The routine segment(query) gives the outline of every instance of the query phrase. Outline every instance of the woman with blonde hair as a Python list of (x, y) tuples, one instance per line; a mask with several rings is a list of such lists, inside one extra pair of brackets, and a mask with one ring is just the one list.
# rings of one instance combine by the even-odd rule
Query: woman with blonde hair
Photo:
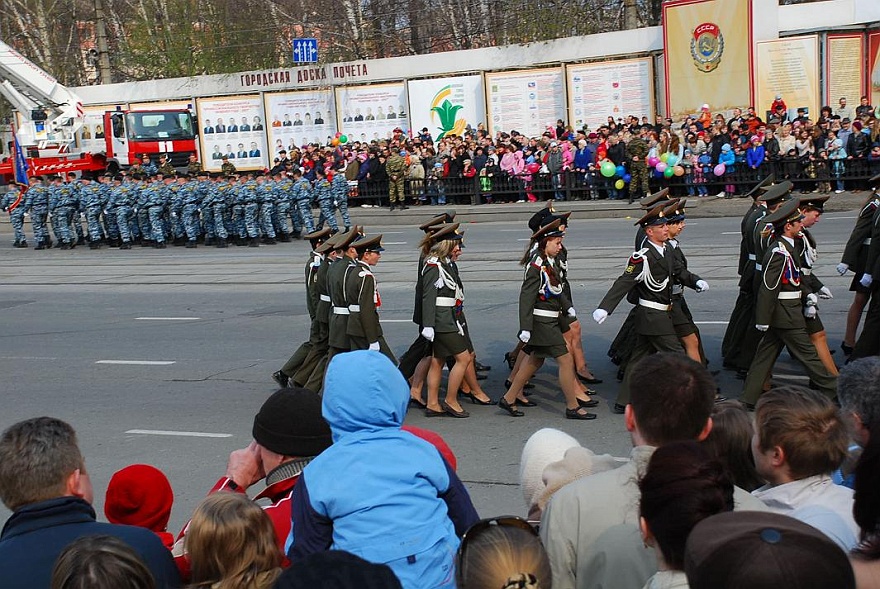
[(457, 589), (552, 589), (552, 575), (548, 556), (535, 530), (523, 519), (513, 516), (505, 516), (479, 521), (469, 528), (462, 538), (457, 557), (456, 583)]
[(210, 495), (199, 504), (194, 513), (185, 540), (185, 547), (191, 563), (191, 589), (267, 589), (272, 586), (281, 571), (282, 555), (277, 547), (274, 528), (269, 517), (260, 506), (241, 493), (219, 492)]

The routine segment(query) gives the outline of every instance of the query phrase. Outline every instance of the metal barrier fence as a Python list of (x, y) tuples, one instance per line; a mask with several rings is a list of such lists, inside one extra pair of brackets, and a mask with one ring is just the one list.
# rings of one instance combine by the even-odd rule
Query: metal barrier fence
[[(491, 177), (455, 178), (444, 178), (440, 180), (406, 179), (405, 184), (405, 197), (408, 204), (481, 204), (555, 199), (566, 200), (629, 199), (629, 186), (619, 189), (614, 188), (619, 176), (605, 178), (597, 170), (585, 174), (569, 171), (554, 175), (548, 174), (495, 175)], [(693, 169), (687, 167), (685, 175), (666, 178), (651, 171), (649, 184), (652, 192), (668, 187), (673, 196), (715, 195), (733, 187), (733, 194), (744, 194), (761, 179), (772, 173), (780, 180), (787, 179), (793, 183), (796, 191), (834, 190), (839, 187), (846, 190), (867, 190), (867, 179), (880, 172), (880, 160), (860, 159), (838, 160), (811, 160), (807, 158), (783, 158), (772, 161), (766, 161), (756, 170), (748, 169), (745, 163), (733, 165), (723, 176), (714, 176), (713, 165), (695, 173)], [(373, 181), (362, 181), (351, 191), (350, 201), (353, 206), (364, 204), (388, 206), (388, 180)]]

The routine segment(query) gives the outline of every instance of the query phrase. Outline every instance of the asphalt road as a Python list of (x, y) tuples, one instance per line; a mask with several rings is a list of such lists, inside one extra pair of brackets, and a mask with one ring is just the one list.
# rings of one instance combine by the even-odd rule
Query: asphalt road
[[(6, 224), (0, 242), (0, 371), (3, 376), (0, 430), (26, 417), (53, 414), (75, 426), (95, 485), (97, 511), (102, 514), (103, 496), (112, 473), (130, 463), (150, 463), (167, 472), (176, 496), (170, 529), (176, 533), (197, 503), (223, 473), (229, 452), (249, 444), (253, 416), (274, 386), (270, 376), (309, 333), (301, 272), (309, 250), (304, 242), (249, 248), (163, 249), (42, 251), (12, 249)], [(527, 436), (542, 427), (561, 428), (595, 451), (625, 456), (631, 444), (621, 416), (610, 414), (607, 402), (597, 407), (598, 419), (589, 423), (565, 420), (554, 365), (550, 363), (535, 377), (537, 406), (516, 420), (495, 407), (465, 406), (473, 414), (470, 419), (426, 418), (419, 412), (410, 413), (406, 422), (435, 430), (444, 436), (458, 457), (459, 470), (481, 515), (524, 514), (527, 509), (518, 486), (519, 456)], [(460, 263), (467, 294), (466, 309), (479, 360), (493, 367), (483, 387), (495, 400), (503, 392), (506, 373), (501, 358), (515, 341), (521, 268), (517, 265), (529, 234), (523, 222), (492, 222), (466, 225), (465, 251)], [(575, 219), (565, 241), (570, 253), (570, 277), (585, 330), (584, 344), (591, 367), (606, 382), (596, 387), (612, 403), (616, 393), (615, 367), (605, 354), (628, 310), (626, 302), (600, 327), (590, 320), (590, 313), (626, 263), (634, 237), (633, 219)], [(709, 292), (687, 294), (713, 368), (720, 367), (719, 345), (736, 295), (736, 264), (739, 240), (738, 217), (693, 219), (681, 238), (691, 269), (710, 283)], [(411, 315), (419, 230), (396, 226), (367, 228), (369, 234), (384, 232), (385, 252), (376, 270), (383, 301), (381, 312), (386, 338), (399, 356), (416, 334)], [(816, 271), (837, 297), (820, 305), (832, 346), (839, 346), (851, 297), (847, 291), (851, 276), (840, 277), (834, 272), (856, 212), (828, 213), (813, 230), (821, 249)], [(805, 383), (801, 370), (783, 354), (775, 374)], [(724, 370), (717, 377), (725, 395), (737, 397), (743, 383)]]

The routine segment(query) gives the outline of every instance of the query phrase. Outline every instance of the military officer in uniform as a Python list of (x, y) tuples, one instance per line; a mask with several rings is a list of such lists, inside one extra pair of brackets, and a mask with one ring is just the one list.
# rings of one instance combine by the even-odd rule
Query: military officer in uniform
[[(849, 290), (855, 292), (854, 299), (848, 312), (845, 335), (841, 347), (847, 356), (851, 355), (855, 346), (859, 323), (866, 305), (872, 297), (873, 276), (869, 279), (864, 275), (873, 273), (873, 269), (867, 269), (868, 257), (872, 247), (877, 251), (873, 236), (880, 212), (880, 173), (870, 178), (869, 183), (873, 188), (873, 193), (860, 211), (853, 229), (845, 247), (841, 261), (836, 270), (842, 275), (851, 270), (854, 274)], [(880, 346), (863, 349), (860, 353), (864, 355), (875, 355), (880, 352)], [(866, 353), (875, 348), (873, 353)], [(871, 300), (871, 307), (875, 302)], [(869, 285), (864, 285), (863, 281)]]
[(203, 172), (201, 164), (198, 158), (196, 153), (190, 153), (187, 166), (187, 174), (192, 177), (200, 176)]
[(176, 169), (172, 164), (169, 157), (166, 153), (161, 153), (159, 156), (159, 163), (158, 172), (163, 174), (163, 176), (167, 178), (172, 176), (176, 174)]
[(228, 176), (236, 173), (237, 170), (234, 164), (229, 161), (228, 155), (224, 154), (222, 157), (221, 171), (224, 175)]
[(352, 350), (368, 349), (382, 352), (396, 365), (397, 361), (383, 336), (378, 313), (381, 301), (372, 269), (378, 262), (384, 249), (381, 244), (382, 234), (371, 238), (366, 238), (356, 241), (353, 245), (358, 254), (355, 266), (349, 269), (349, 274), (346, 279), (346, 299), (350, 313), (347, 325), (347, 332)]
[(627, 365), (623, 381), (613, 408), (615, 413), (622, 413), (629, 402), (629, 383), (632, 370), (638, 370), (638, 361), (645, 356), (659, 351), (684, 353), (675, 328), (672, 312), (672, 286), (677, 281), (683, 285), (701, 292), (708, 288), (708, 284), (678, 265), (671, 249), (666, 244), (668, 237), (667, 219), (664, 212), (667, 205), (660, 204), (649, 211), (636, 223), (645, 229), (647, 240), (644, 246), (631, 255), (623, 273), (614, 283), (593, 314), (593, 319), (599, 324), (603, 323), (624, 297), (631, 298), (636, 304), (634, 330), (637, 337), (631, 358)]
[(800, 362), (807, 371), (814, 385), (831, 399), (835, 398), (837, 378), (824, 367), (808, 334), (805, 321), (817, 312), (818, 297), (811, 293), (807, 294), (803, 280), (800, 258), (795, 246), (795, 239), (802, 230), (803, 215), (798, 207), (799, 201), (792, 198), (763, 219), (765, 223), (772, 225), (774, 238), (762, 260), (763, 271), (760, 278), (755, 317), (756, 327), (763, 335), (745, 381), (743, 401), (748, 408), (754, 408), (783, 346), (787, 347), (791, 356)]
[(316, 286), (317, 272), (324, 259), (324, 254), (317, 251), (320, 246), (331, 236), (330, 228), (325, 229), (305, 235), (304, 239), (308, 240), (312, 248), (309, 258), (305, 266), (305, 276), (306, 304), (311, 323), (310, 338), (299, 347), (281, 369), (272, 375), (281, 388), (289, 387), (289, 380), (297, 371), (312, 349), (312, 340), (317, 337), (318, 325), (316, 321), (316, 316), (319, 298)]
[(386, 170), (389, 180), (389, 192), (390, 210), (393, 211), (397, 207), (404, 210), (409, 208), (405, 205), (404, 184), (406, 167), (405, 152), (400, 152), (392, 151), (386, 162)]
[(328, 363), (335, 354), (351, 351), (351, 347), (347, 330), (347, 324), (350, 313), (346, 299), (346, 281), (349, 277), (350, 271), (356, 264), (357, 250), (353, 247), (354, 241), (361, 236), (353, 232), (346, 232), (346, 237), (337, 243), (337, 258), (328, 271), (327, 276), (327, 284), (332, 306), (328, 324), (329, 332), (328, 339), (329, 351), (327, 359)]
[(28, 246), (23, 228), (25, 211), (24, 200), (21, 189), (26, 187), (16, 183), (12, 183), (9, 190), (0, 201), (0, 209), (9, 214), (10, 222), (13, 228), (14, 234), (14, 240), (13, 247), (18, 248), (27, 248)]

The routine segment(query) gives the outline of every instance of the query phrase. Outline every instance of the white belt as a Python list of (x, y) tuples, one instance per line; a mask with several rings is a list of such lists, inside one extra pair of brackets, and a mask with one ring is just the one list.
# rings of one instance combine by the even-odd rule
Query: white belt
[(533, 315), (537, 316), (553, 318), (558, 318), (561, 312), (557, 311), (554, 311), (541, 309), (533, 309)]
[(452, 307), (456, 306), (456, 299), (451, 297), (436, 297), (436, 306), (445, 307)]
[(755, 269), (762, 272), (763, 268), (762, 264), (757, 264), (756, 262), (755, 267)]
[(801, 274), (803, 275), (807, 275), (807, 276), (812, 274), (812, 269), (810, 268), (802, 268), (801, 270)]
[(783, 300), (798, 300), (802, 298), (802, 296), (800, 292), (787, 291), (783, 291), (778, 293), (778, 299)]
[(667, 304), (663, 304), (639, 298), (638, 303), (641, 306), (657, 310), (664, 311), (671, 311), (672, 305)]
[(320, 300), (326, 302), (331, 302), (331, 299), (329, 295), (326, 295), (323, 294), (319, 295)]
[(870, 237), (866, 238), (865, 238), (863, 242), (862, 241), (863, 245), (870, 245), (872, 241), (872, 238)]
[(348, 307), (338, 307), (334, 306), (333, 309), (333, 314), (338, 315), (350, 315)]
[(349, 311), (353, 313), (359, 313), (361, 309), (360, 310), (360, 305), (350, 305), (348, 308)]
[(752, 261), (756, 261), (756, 254), (750, 254), (752, 253), (748, 254), (748, 259)]

